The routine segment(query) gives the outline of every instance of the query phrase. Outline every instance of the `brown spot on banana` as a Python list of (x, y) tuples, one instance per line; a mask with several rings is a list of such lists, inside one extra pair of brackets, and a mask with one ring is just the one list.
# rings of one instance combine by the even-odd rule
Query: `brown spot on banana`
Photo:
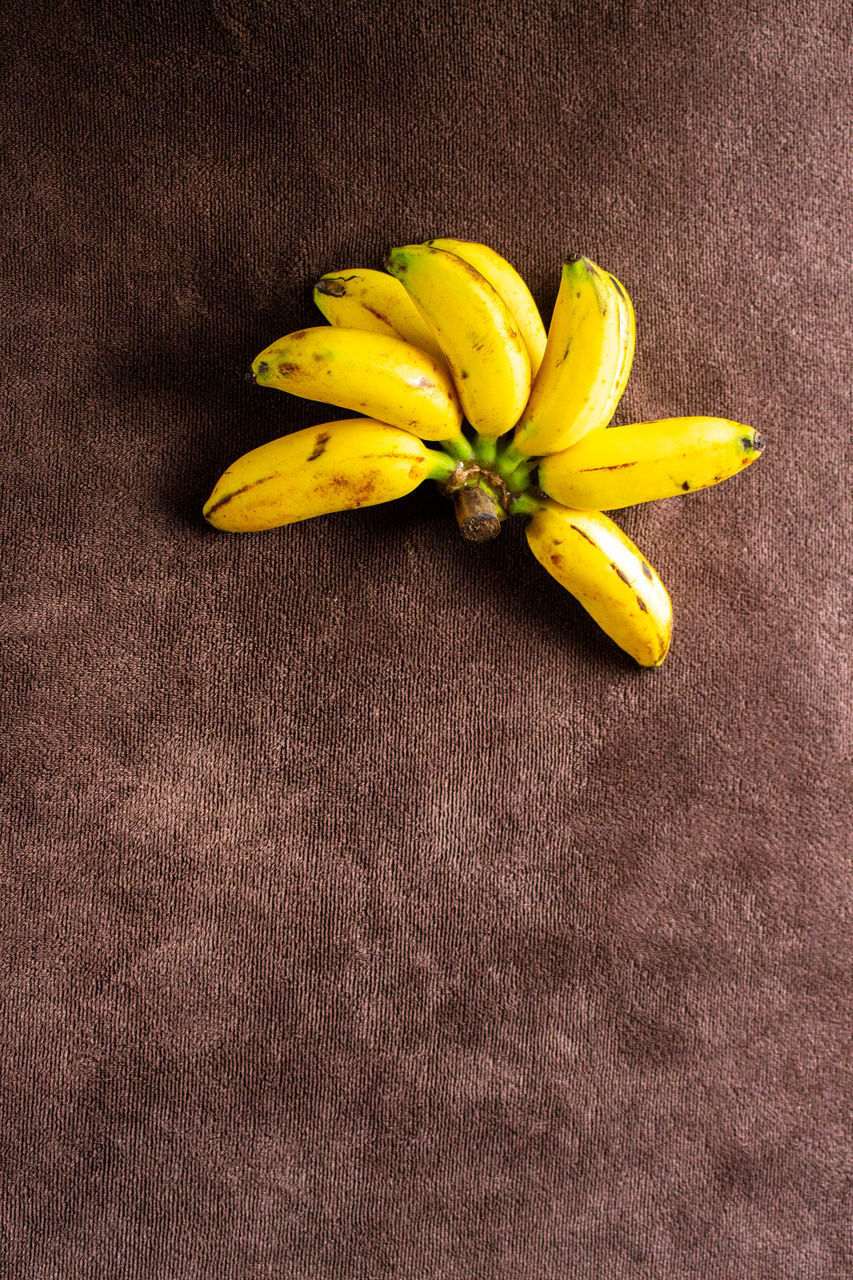
[(316, 287), (317, 291), (324, 295), (339, 298), (347, 295), (347, 291), (346, 286), (343, 280), (339, 279), (322, 279), (317, 282)]
[(566, 360), (572, 345), (573, 339), (571, 335), (568, 340), (565, 348), (560, 358), (556, 363), (555, 368), (560, 366)]
[(638, 593), (635, 598), (636, 598), (639, 607), (643, 612), (647, 613), (649, 612), (648, 607), (644, 601)]
[(313, 450), (308, 456), (307, 461), (312, 462), (319, 458), (324, 452), (327, 444), (330, 438), (330, 434), (322, 431), (317, 437)]
[(381, 322), (393, 329), (394, 327), (389, 318), (373, 307), (366, 303), (362, 302), (362, 304), (366, 310)]
[(631, 582), (630, 579), (615, 563), (611, 562), (610, 567), (614, 570), (617, 575), (626, 585), (631, 586)]
[(618, 464), (608, 464), (600, 466), (595, 466), (581, 469), (581, 473), (586, 473), (602, 471), (608, 471), (617, 469), (621, 469), (637, 465), (636, 459)]
[(277, 478), (282, 474), (279, 472), (273, 472), (268, 475), (246, 484), (235, 490), (225, 495), (204, 512), (206, 518), (224, 506), (235, 498), (247, 492), (252, 489)]
[(595, 540), (588, 535), (585, 531), (576, 525), (571, 524), (571, 528), (573, 529), (589, 542), (590, 545), (597, 546)]

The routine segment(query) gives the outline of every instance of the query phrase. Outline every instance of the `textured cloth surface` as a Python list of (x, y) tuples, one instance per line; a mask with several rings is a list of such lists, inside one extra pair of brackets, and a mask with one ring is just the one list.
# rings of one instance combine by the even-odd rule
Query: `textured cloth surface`
[[(306, 3), (35, 3), (4, 10), (3, 476), (5, 728), (3, 736), (2, 1275), (17, 1280), (693, 1280), (839, 1280), (850, 1275), (850, 716), (851, 12), (843, 3), (566, 4)], [(675, 602), (674, 649), (660, 672), (640, 672), (531, 558), (518, 520), (486, 547), (461, 543), (448, 504), (430, 484), (398, 503), (241, 538), (209, 530), (199, 511), (219, 472), (249, 447), (339, 414), (246, 381), (250, 360), (277, 336), (317, 320), (309, 288), (325, 270), (380, 265), (387, 247), (444, 233), (489, 242), (521, 269), (547, 319), (566, 252), (587, 253), (626, 283), (639, 315), (636, 364), (616, 422), (704, 412), (749, 422), (769, 439), (762, 461), (720, 488), (622, 512), (619, 522), (659, 570)]]

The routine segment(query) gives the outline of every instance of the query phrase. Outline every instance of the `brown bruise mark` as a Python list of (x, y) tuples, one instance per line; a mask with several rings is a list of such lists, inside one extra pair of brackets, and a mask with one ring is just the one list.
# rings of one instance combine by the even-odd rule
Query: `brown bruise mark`
[(254, 376), (259, 377), (265, 374), (269, 371), (269, 363), (266, 361), (262, 361), (258, 363)]
[(631, 582), (629, 577), (615, 563), (611, 562), (610, 566), (621, 580), (627, 585), (631, 587)]
[(618, 294), (627, 302), (627, 298), (625, 292), (619, 281), (614, 276), (610, 275), (610, 279)]
[(582, 529), (575, 524), (571, 524), (570, 527), (578, 533), (595, 548), (597, 545), (593, 538), (592, 538)]
[(685, 480), (681, 486), (682, 490), (689, 491), (691, 486), (689, 482)]
[(642, 563), (642, 571), (644, 575), (649, 581), (653, 581), (653, 572), (649, 564), (644, 560)]
[(298, 374), (300, 370), (300, 366), (298, 363), (288, 362), (282, 362), (277, 365), (278, 374), (284, 377), (294, 374)]
[(387, 316), (365, 302), (362, 302), (364, 309), (374, 316), (378, 320), (393, 329), (394, 326)]
[(215, 512), (220, 509), (235, 498), (271, 480), (278, 478), (281, 473), (277, 471), (267, 476), (263, 477), (258, 480), (248, 483), (239, 488), (225, 495), (204, 513), (207, 519)]
[(299, 330), (301, 331), (296, 331), (289, 335), (289, 340), (294, 340), (298, 341), (301, 340), (307, 336), (307, 330)]
[(555, 554), (551, 554), (550, 559), (551, 563), (559, 570), (564, 567), (564, 562), (562, 557)]
[(573, 338), (571, 335), (563, 352), (560, 357), (555, 363), (554, 368), (557, 368), (564, 363), (568, 356), (573, 342)]
[[(446, 254), (457, 259), (457, 264), (461, 264), (461, 269), (476, 282), (489, 284), (481, 272), (465, 259), (460, 256), (440, 247), (428, 242), (427, 246), (431, 253)], [(494, 287), (489, 285), (490, 290)]]
[(435, 382), (426, 376), (421, 376), (414, 384), (417, 388), (426, 389), (431, 389), (435, 387)]
[(320, 497), (335, 496), (335, 501), (343, 503), (342, 509), (354, 509), (367, 504), (377, 491), (378, 472), (372, 471), (356, 482), (352, 477), (338, 473), (330, 475), (320, 485), (316, 486), (316, 492)]
[(326, 446), (330, 438), (330, 433), (323, 432), (317, 436), (314, 448), (308, 457), (306, 461), (311, 462), (319, 458), (325, 451)]
[(337, 298), (348, 296), (345, 282), (340, 278), (322, 278), (317, 283), (315, 287), (321, 294)]
[(607, 471), (626, 468), (637, 465), (637, 460), (625, 462), (618, 464), (609, 464), (580, 469), (580, 473), (586, 473), (602, 471)]
[(649, 613), (648, 607), (644, 601), (638, 593), (635, 597), (637, 601), (638, 605), (642, 612)]

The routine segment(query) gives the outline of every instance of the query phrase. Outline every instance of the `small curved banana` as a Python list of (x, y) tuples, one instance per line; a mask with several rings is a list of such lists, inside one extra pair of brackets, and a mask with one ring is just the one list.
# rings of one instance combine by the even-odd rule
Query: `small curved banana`
[(385, 272), (369, 269), (326, 273), (316, 284), (313, 294), (314, 302), (329, 323), (336, 326), (359, 329), (401, 339), (426, 352), (444, 366), (444, 359), (441, 350), (424, 320), (400, 283)]
[(668, 593), (653, 568), (613, 521), (600, 512), (571, 509), (545, 499), (535, 512), (527, 528), (527, 538), (534, 555), (552, 576), (573, 595), (611, 639), (644, 667), (658, 667), (667, 655), (671, 641), (672, 607)]
[(541, 364), (547, 340), (547, 334), (536, 304), (524, 280), (511, 264), (494, 250), (484, 244), (447, 238), (435, 238), (426, 242), (431, 246), (449, 251), (461, 257), (477, 270), (499, 294), (511, 314), (527, 348), (531, 366), (531, 377), (535, 378)]
[(426, 479), (446, 480), (456, 464), (446, 454), (429, 450), (417, 436), (372, 419), (345, 419), (300, 430), (256, 448), (235, 461), (220, 478), (203, 509), (209, 523), (222, 530), (241, 532), (269, 529), (321, 515), (386, 502), (406, 495)]
[(461, 411), (448, 372), (426, 353), (397, 338), (338, 326), (317, 326), (289, 334), (264, 350), (253, 362), (252, 369), (257, 383), (286, 391), (297, 396), (356, 411), (411, 432), (423, 439), (441, 441), (457, 439), (461, 433)]
[(613, 510), (708, 487), (732, 476), (759, 458), (764, 446), (763, 438), (751, 428), (720, 418), (686, 417), (593, 430), (571, 448), (543, 459), (539, 465), (539, 486), (553, 498), (566, 505), (599, 510)]
[(531, 383), (530, 360), (524, 342), (505, 303), (480, 272), (456, 254), (426, 245), (409, 245), (392, 250), (386, 261), (386, 269), (402, 284), (431, 327), (448, 363), (465, 416), (481, 436), (495, 438), (510, 430), (519, 417), (529, 395)]
[(634, 307), (628, 294), (621, 282), (614, 276), (608, 273), (608, 280), (621, 312), (620, 325), (621, 358), (610, 396), (602, 409), (600, 421), (596, 422), (592, 429), (599, 426), (604, 427), (611, 421), (626, 388), (632, 368), (635, 351), (636, 337), (636, 321)]
[(633, 352), (633, 310), (626, 309), (624, 290), (608, 274), (584, 257), (565, 263), (543, 360), (524, 412), (516, 428), (512, 442), (513, 450), (530, 457), (551, 454), (569, 447), (592, 428), (606, 425), (613, 413), (630, 369)]

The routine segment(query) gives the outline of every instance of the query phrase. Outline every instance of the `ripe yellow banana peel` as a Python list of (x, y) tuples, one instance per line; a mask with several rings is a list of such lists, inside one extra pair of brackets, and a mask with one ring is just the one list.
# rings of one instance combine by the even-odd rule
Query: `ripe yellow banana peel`
[(628, 381), (635, 351), (635, 313), (627, 291), (617, 279), (585, 256), (565, 262), (548, 334), (527, 286), (509, 262), (488, 246), (447, 237), (390, 250), (385, 273), (363, 267), (328, 273), (316, 284), (314, 298), (328, 325), (296, 331), (268, 346), (252, 364), (256, 382), (367, 416), (333, 420), (283, 436), (243, 455), (222, 474), (204, 508), (205, 518), (219, 530), (255, 531), (403, 497), (429, 478), (453, 501), (462, 535), (471, 541), (487, 541), (511, 515), (528, 517), (527, 542), (538, 561), (577, 600), (609, 637), (643, 667), (660, 667), (670, 648), (673, 609), (664, 585), (648, 561), (605, 512), (694, 492), (728, 479), (760, 457), (764, 442), (753, 428), (719, 417), (682, 417), (611, 427), (610, 423)]

